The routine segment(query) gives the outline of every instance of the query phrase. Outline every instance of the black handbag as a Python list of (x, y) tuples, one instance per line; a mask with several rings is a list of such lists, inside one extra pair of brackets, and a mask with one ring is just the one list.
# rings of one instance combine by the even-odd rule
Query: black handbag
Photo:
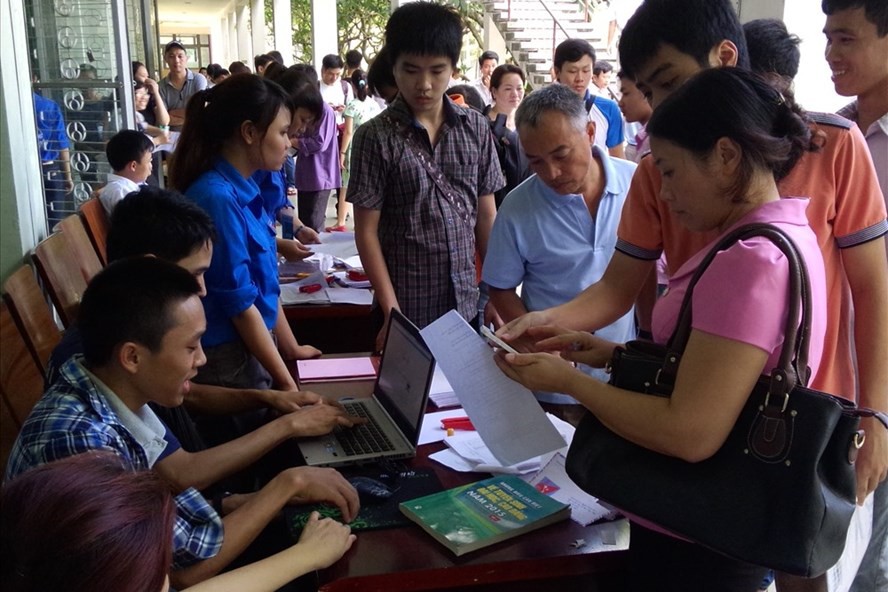
[(809, 578), (823, 573), (840, 559), (855, 504), (856, 482), (854, 462), (864, 436), (858, 429), (861, 416), (876, 416), (888, 428), (886, 415), (858, 407), (843, 399), (804, 387), (810, 370), (806, 367), (810, 326), (810, 289), (806, 268), (792, 240), (775, 226), (751, 223), (726, 235), (705, 257), (692, 278), (682, 304), (678, 324), (667, 346), (636, 340), (616, 349), (612, 360), (610, 385), (655, 396), (670, 396), (681, 357), (691, 331), (691, 297), (695, 285), (717, 253), (740, 240), (762, 235), (778, 245), (790, 263), (790, 307), (779, 365), (767, 376), (761, 376), (723, 446), (711, 457), (695, 464), (641, 447), (613, 433), (588, 412), (581, 422), (570, 446), (566, 464), (568, 474), (585, 491), (607, 503), (731, 558)]

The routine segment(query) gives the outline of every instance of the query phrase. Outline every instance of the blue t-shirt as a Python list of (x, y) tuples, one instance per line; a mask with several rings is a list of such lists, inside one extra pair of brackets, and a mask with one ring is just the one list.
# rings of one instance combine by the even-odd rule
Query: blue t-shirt
[(69, 149), (69, 144), (65, 129), (65, 122), (60, 107), (53, 101), (41, 96), (33, 92), (35, 116), (38, 138), (38, 145), (42, 162), (58, 160), (60, 151)]
[(206, 211), (213, 220), (217, 235), (211, 264), (205, 276), (207, 295), (203, 297), (208, 329), (201, 340), (204, 347), (212, 347), (241, 339), (231, 319), (255, 304), (268, 330), (273, 328), (277, 319), (280, 289), (278, 277), (274, 222), (266, 210), (259, 188), (253, 180), (245, 178), (226, 160), (220, 158), (211, 169), (203, 174), (185, 191), (185, 195)]
[[(512, 289), (522, 284), (521, 298), (528, 311), (542, 310), (567, 302), (602, 277), (614, 252), (621, 213), (636, 165), (628, 161), (610, 157), (596, 145), (592, 151), (603, 167), (606, 182), (595, 219), (590, 214), (582, 195), (560, 195), (547, 186), (537, 175), (533, 175), (509, 194), (498, 211), (491, 233), (483, 269), (483, 281), (492, 287), (500, 289)], [(636, 337), (633, 309), (612, 324), (595, 332), (599, 337), (621, 343)], [(573, 398), (561, 394), (537, 392), (538, 399), (552, 403), (577, 403)], [(608, 379), (603, 370), (583, 367), (583, 371), (604, 381)]]

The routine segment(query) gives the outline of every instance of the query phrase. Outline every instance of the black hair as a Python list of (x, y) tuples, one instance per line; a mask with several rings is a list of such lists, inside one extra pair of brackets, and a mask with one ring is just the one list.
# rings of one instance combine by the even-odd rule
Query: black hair
[(361, 52), (356, 49), (353, 49), (348, 51), (345, 55), (345, 63), (349, 69), (355, 69), (360, 67), (363, 56)]
[(258, 72), (260, 67), (264, 67), (275, 60), (266, 54), (262, 54), (254, 57), (254, 69)]
[(387, 88), (393, 88), (397, 90), (397, 85), (393, 73), (393, 64), (390, 58), (388, 49), (384, 46), (376, 55), (369, 67), (367, 76), (370, 93), (377, 96), (384, 97), (380, 89)]
[(386, 25), (385, 39), (392, 65), (396, 64), (399, 57), (403, 54), (423, 56), (446, 56), (453, 66), (457, 65), (462, 45), (463, 28), (459, 13), (453, 7), (422, 1), (416, 1), (402, 5), (392, 13)]
[(285, 92), (278, 84), (257, 76), (241, 74), (232, 76), (223, 83), (198, 92), (191, 97), (186, 108), (186, 120), (177, 144), (177, 149), (169, 162), (169, 179), (171, 187), (184, 192), (203, 173), (212, 167), (215, 159), (219, 157), (223, 144), (233, 139), (244, 122), (249, 121), (264, 135), (282, 107), (293, 110)]
[(288, 68), (288, 72), (295, 72), (317, 86), (319, 85), (319, 80), (317, 72), (313, 66), (309, 64), (295, 64)]
[(730, 189), (732, 198), (736, 203), (743, 200), (756, 167), (770, 170), (778, 181), (788, 174), (805, 151), (817, 150), (805, 113), (794, 103), (791, 94), (782, 93), (757, 74), (740, 68), (725, 67), (707, 69), (698, 73), (666, 98), (654, 111), (646, 129), (651, 136), (667, 140), (703, 158), (709, 155), (718, 140), (724, 136), (738, 144), (742, 151), (743, 162), (734, 186)]
[(367, 74), (359, 68), (353, 71), (350, 81), (355, 90), (356, 98), (362, 102), (365, 101), (368, 95), (368, 91)]
[(251, 74), (252, 72), (248, 66), (244, 63), (240, 61), (233, 61), (229, 66), (228, 70), (230, 71), (231, 75), (244, 74)]
[(553, 64), (556, 69), (560, 70), (565, 62), (578, 62), (585, 56), (589, 56), (594, 64), (596, 60), (595, 50), (587, 40), (573, 38), (565, 40), (557, 46), (554, 55)]
[(518, 66), (511, 64), (501, 64), (492, 73), (490, 81), (490, 88), (499, 88), (503, 77), (508, 74), (517, 74), (520, 78), (522, 82), (522, 86), (526, 81), (526, 77), (524, 71)]
[(322, 69), (341, 69), (345, 66), (342, 59), (339, 55), (333, 54), (329, 54), (324, 56), (322, 60)]
[(134, 77), (136, 73), (140, 67), (145, 67), (147, 72), (147, 68), (144, 63), (143, 63), (139, 61), (132, 61), (131, 66), (132, 64), (132, 73)]
[(137, 256), (152, 255), (173, 263), (178, 262), (215, 240), (215, 229), (211, 218), (203, 209), (177, 192), (153, 187), (143, 187), (137, 192), (131, 193), (118, 203), (111, 214), (107, 240), (107, 252), (109, 262)]
[(230, 71), (226, 69), (221, 67), (215, 71), (215, 76), (212, 76), (213, 80), (215, 84), (219, 84), (215, 82), (219, 77), (224, 76), (228, 77), (231, 76)]
[(281, 53), (277, 50), (271, 50), (266, 54), (276, 62), (285, 66), (283, 57)]
[(111, 263), (91, 280), (83, 294), (78, 319), (78, 323), (82, 337), (84, 358), (89, 367), (101, 367), (110, 362), (117, 347), (126, 342), (136, 342), (155, 352), (160, 349), (164, 337), (174, 324), (173, 307), (200, 292), (198, 281), (189, 272), (175, 264), (153, 257), (135, 257)]
[(827, 16), (831, 15), (835, 12), (849, 9), (864, 8), (866, 20), (876, 26), (878, 36), (881, 37), (888, 35), (888, 3), (884, 0), (822, 0), (821, 6), (823, 11)]
[(108, 141), (105, 152), (109, 163), (114, 171), (119, 171), (123, 169), (131, 162), (141, 160), (145, 153), (153, 153), (154, 145), (150, 137), (140, 131), (132, 130), (121, 130)]
[(323, 99), (318, 87), (317, 76), (312, 67), (303, 64), (290, 67), (276, 80), (288, 94), (293, 110), (301, 108), (308, 110), (315, 121), (319, 121), (323, 114)]
[(279, 79), (287, 69), (284, 66), (273, 60), (271, 60), (266, 66), (263, 72), (263, 76), (269, 80), (279, 82), (278, 78)]
[(487, 51), (482, 52), (479, 58), (479, 66), (483, 66), (485, 61), (492, 60), (499, 62), (499, 55), (495, 51), (489, 50), (485, 50)]
[(604, 60), (600, 60), (595, 63), (593, 70), (593, 75), (599, 75), (602, 73), (608, 73), (613, 71), (613, 67), (609, 61)]
[(217, 63), (212, 63), (207, 66), (207, 73), (211, 79), (215, 78), (223, 68)]
[(777, 19), (757, 19), (743, 24), (750, 61), (750, 69), (762, 75), (777, 74), (790, 80), (794, 79), (798, 71), (800, 58), (799, 45), (801, 41), (796, 35), (789, 33), (784, 23)]
[(467, 106), (479, 112), (483, 112), (486, 106), (485, 101), (478, 89), (471, 85), (467, 84), (460, 84), (449, 87), (445, 93), (450, 97), (457, 95), (462, 96), (464, 101)]
[(745, 38), (738, 16), (730, 0), (645, 0), (628, 21), (621, 35), (619, 43), (620, 66), (633, 78), (637, 78), (637, 72), (655, 55), (662, 45), (667, 44), (690, 56), (702, 67), (709, 67), (708, 57), (713, 48), (724, 40), (729, 40), (736, 46), (738, 53), (737, 67), (749, 68), (749, 61)]

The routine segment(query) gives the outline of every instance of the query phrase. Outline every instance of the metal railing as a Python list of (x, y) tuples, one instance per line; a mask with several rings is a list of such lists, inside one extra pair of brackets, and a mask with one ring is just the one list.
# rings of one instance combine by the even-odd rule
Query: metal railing
[[(552, 20), (552, 44), (551, 51), (553, 55), (557, 44), (557, 32), (559, 28), (566, 38), (570, 38), (571, 36), (543, 0), (537, 0)], [(507, 0), (507, 20), (511, 22), (511, 12), (512, 4), (511, 0)]]

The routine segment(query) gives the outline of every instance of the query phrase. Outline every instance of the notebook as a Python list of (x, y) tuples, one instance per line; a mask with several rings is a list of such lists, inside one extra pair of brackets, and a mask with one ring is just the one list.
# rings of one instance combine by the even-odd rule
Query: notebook
[(339, 466), (372, 462), (382, 459), (399, 459), (414, 457), (434, 372), (435, 360), (420, 334), (418, 328), (396, 309), (390, 315), (387, 336), (372, 397), (339, 399), (350, 413), (368, 418), (368, 423), (352, 428), (336, 428), (331, 434), (299, 440), (298, 445), (306, 464), (310, 466)]
[(304, 360), (297, 361), (297, 371), (300, 384), (306, 383), (368, 379), (376, 376), (376, 368), (373, 358), (365, 357), (348, 357), (344, 358), (328, 358)]

